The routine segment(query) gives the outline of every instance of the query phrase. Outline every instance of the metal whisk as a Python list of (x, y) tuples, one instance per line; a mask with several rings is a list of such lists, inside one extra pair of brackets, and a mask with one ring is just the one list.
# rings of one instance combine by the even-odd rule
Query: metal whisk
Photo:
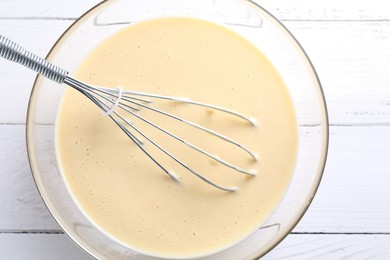
[(109, 116), (115, 123), (145, 154), (167, 174), (173, 179), (178, 181), (178, 177), (158, 161), (145, 147), (143, 141), (134, 134), (141, 136), (177, 163), (193, 174), (207, 183), (219, 189), (226, 191), (236, 191), (237, 187), (225, 187), (209, 179), (186, 164), (173, 155), (129, 121), (123, 113), (129, 114), (135, 117), (156, 129), (217, 162), (238, 172), (249, 175), (255, 176), (256, 172), (243, 169), (212, 154), (183, 139), (169, 131), (141, 116), (136, 112), (141, 108), (147, 109), (198, 129), (212, 135), (237, 147), (247, 153), (250, 158), (255, 161), (257, 160), (256, 155), (244, 146), (228, 137), (195, 123), (153, 107), (148, 105), (155, 99), (160, 99), (190, 104), (224, 112), (248, 122), (252, 125), (256, 125), (253, 120), (237, 112), (209, 104), (202, 103), (183, 98), (178, 98), (147, 93), (123, 90), (119, 87), (115, 89), (98, 87), (86, 84), (75, 79), (69, 76), (67, 71), (54, 65), (30, 52), (24, 49), (19, 45), (3, 36), (0, 35), (0, 55), (6, 59), (19, 63), (60, 84), (64, 83), (72, 87), (82, 93), (99, 107), (105, 115)]

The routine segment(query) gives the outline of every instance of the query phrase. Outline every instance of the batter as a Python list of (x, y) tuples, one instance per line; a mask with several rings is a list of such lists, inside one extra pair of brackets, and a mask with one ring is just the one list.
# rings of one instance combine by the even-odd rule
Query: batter
[(294, 169), (297, 149), (297, 128), (293, 106), (283, 81), (273, 66), (259, 50), (239, 35), (219, 25), (206, 21), (189, 18), (172, 17), (155, 19), (134, 24), (110, 37), (89, 54), (78, 70), (76, 77), (91, 84), (116, 88), (118, 86), (131, 90), (183, 97), (232, 109), (256, 119), (257, 123), (255, 127), (240, 119), (207, 109), (178, 103), (165, 102), (153, 104), (170, 112), (187, 118), (237, 140), (259, 156), (259, 161), (254, 161), (243, 151), (191, 128), (183, 126), (142, 109), (139, 113), (187, 140), (245, 169), (257, 171), (257, 176), (249, 177), (221, 165), (152, 130), (134, 118), (128, 119), (195, 169), (220, 184), (239, 188), (236, 192), (221, 191), (205, 183), (174, 163), (147, 144), (144, 145), (170, 169), (180, 176), (180, 182), (175, 182), (165, 174), (107, 117), (90, 101), (73, 89), (68, 89), (64, 95), (58, 118), (57, 131), (58, 158), (62, 168), (64, 178), (75, 200), (92, 221), (110, 235), (131, 247), (151, 255), (167, 257), (188, 257), (209, 254), (233, 245), (255, 231), (266, 219), (278, 204), (287, 188)]

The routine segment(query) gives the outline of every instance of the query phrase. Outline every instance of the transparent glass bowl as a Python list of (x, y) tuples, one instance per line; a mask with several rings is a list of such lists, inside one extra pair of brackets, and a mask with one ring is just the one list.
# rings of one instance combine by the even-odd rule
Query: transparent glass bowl
[[(265, 254), (278, 244), (294, 227), (306, 211), (316, 192), (325, 166), (328, 144), (328, 124), (326, 106), (322, 90), (314, 69), (302, 48), (285, 27), (266, 11), (251, 1), (240, 0), (120, 0), (118, 1), (106, 1), (96, 6), (80, 18), (64, 33), (51, 50), (47, 58), (57, 65), (67, 69), (72, 73), (91, 50), (104, 39), (133, 22), (150, 18), (169, 16), (189, 16), (213, 20), (223, 24), (247, 38), (259, 48), (272, 62), (283, 78), (289, 90), (296, 111), (299, 133), (299, 148), (296, 168), (287, 192), (280, 204), (266, 222), (250, 236), (234, 246), (216, 254), (203, 257), (205, 259), (250, 259), (257, 258)], [(73, 200), (62, 178), (56, 157), (55, 125), (58, 108), (65, 87), (38, 76), (31, 94), (27, 120), (27, 142), (29, 159), (35, 181), (43, 199), (51, 213), (63, 230), (82, 248), (94, 257), (101, 259), (155, 259), (115, 241), (87, 219)]]

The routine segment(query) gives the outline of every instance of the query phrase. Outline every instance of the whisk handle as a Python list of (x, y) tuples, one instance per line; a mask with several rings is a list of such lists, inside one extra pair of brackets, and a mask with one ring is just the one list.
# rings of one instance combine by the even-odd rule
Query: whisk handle
[(61, 68), (54, 65), (42, 58), (28, 51), (23, 48), (18, 44), (12, 41), (1, 35), (0, 36), (0, 56), (11, 61), (21, 64), (58, 83), (63, 83), (68, 73), (67, 71)]

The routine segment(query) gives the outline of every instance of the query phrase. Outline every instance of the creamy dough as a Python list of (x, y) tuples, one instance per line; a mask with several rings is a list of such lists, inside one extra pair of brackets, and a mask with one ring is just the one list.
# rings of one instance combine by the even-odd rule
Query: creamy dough
[(293, 106), (286, 88), (280, 76), (264, 55), (245, 39), (220, 25), (198, 19), (173, 17), (145, 21), (132, 25), (109, 38), (89, 54), (78, 70), (76, 77), (93, 85), (112, 87), (121, 86), (127, 89), (183, 97), (232, 109), (256, 119), (256, 127), (232, 116), (180, 103), (157, 102), (152, 105), (189, 119), (229, 136), (259, 155), (259, 159), (256, 163), (243, 151), (191, 128), (153, 114), (141, 108), (139, 114), (146, 117), (191, 142), (245, 169), (256, 170), (257, 176), (249, 177), (223, 166), (194, 152), (168, 137), (156, 133), (133, 117), (129, 117), (132, 122), (192, 167), (220, 184), (239, 187), (237, 192), (221, 191), (205, 183), (170, 161), (146, 143), (145, 147), (181, 178), (179, 182), (173, 181), (154, 164), (108, 117), (104, 117), (96, 106), (82, 95), (70, 88), (64, 95), (57, 123), (57, 142), (60, 162), (66, 182), (75, 200), (93, 222), (113, 237), (138, 250), (157, 256), (186, 257), (211, 253), (234, 244), (246, 237), (262, 224), (278, 204), (287, 188), (294, 169), (297, 147), (297, 128)]

